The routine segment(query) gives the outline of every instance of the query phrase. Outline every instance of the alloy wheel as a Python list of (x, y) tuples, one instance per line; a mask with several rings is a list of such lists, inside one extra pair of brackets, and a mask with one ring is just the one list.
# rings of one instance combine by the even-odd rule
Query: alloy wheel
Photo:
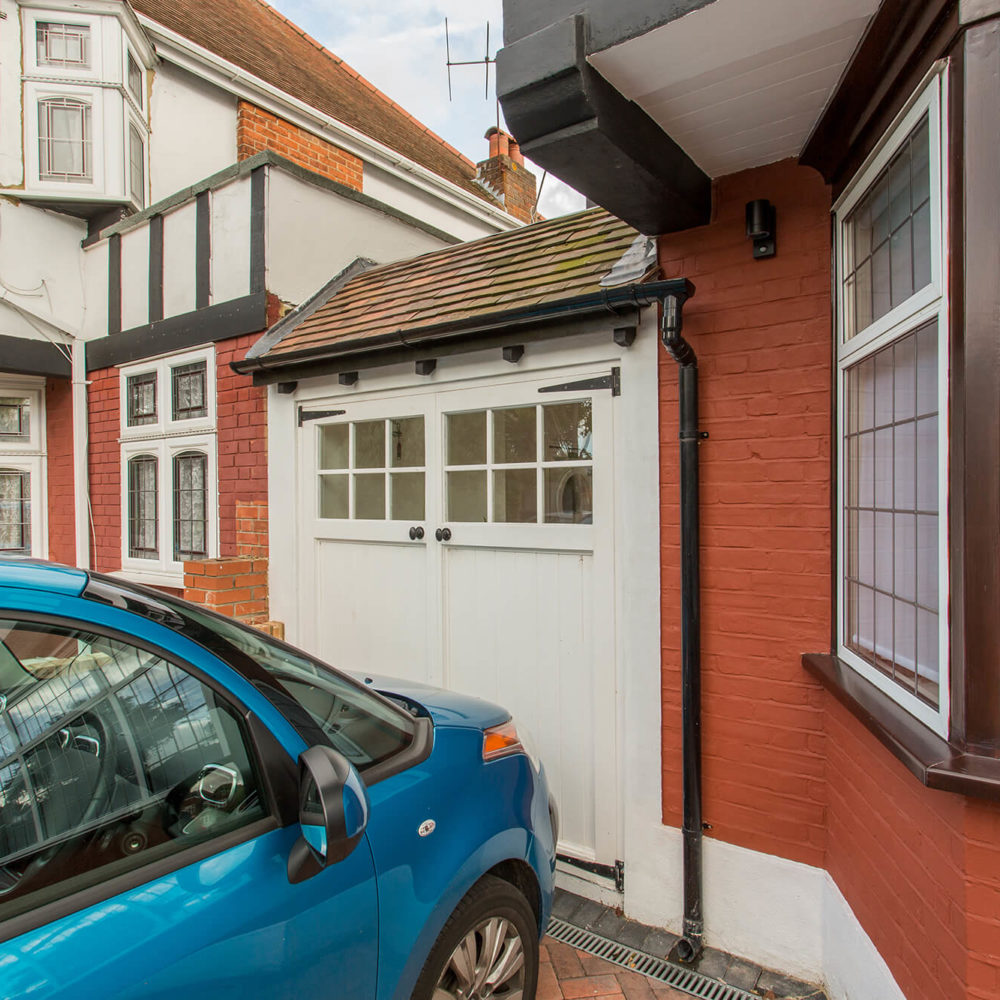
[(490, 917), (478, 924), (465, 935), (455, 948), (445, 965), (434, 991), (433, 1000), (522, 1000), (524, 984), (524, 947), (517, 927), (510, 921), (502, 917)]

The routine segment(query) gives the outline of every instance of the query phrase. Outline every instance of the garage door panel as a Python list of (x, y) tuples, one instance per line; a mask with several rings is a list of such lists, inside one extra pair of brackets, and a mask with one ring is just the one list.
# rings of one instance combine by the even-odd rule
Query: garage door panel
[(550, 782), (560, 809), (563, 839), (571, 845), (595, 845), (594, 728), (595, 668), (591, 640), (592, 558), (589, 554), (450, 547), (444, 552), (445, 634), (445, 683), (450, 687), (502, 702), (529, 730), (546, 765)]
[(429, 620), (426, 546), (409, 543), (400, 545), (345, 541), (317, 540), (316, 577), (316, 619), (319, 655), (342, 669), (375, 672), (421, 681), (434, 681), (427, 657)]

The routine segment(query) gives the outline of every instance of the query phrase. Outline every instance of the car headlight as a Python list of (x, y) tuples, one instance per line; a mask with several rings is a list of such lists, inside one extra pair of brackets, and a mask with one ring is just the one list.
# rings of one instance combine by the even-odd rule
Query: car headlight
[(528, 756), (536, 771), (540, 771), (540, 760), (532, 742), (523, 727), (517, 727), (512, 719), (505, 723), (484, 729), (483, 760), (488, 761), (519, 753), (523, 753)]

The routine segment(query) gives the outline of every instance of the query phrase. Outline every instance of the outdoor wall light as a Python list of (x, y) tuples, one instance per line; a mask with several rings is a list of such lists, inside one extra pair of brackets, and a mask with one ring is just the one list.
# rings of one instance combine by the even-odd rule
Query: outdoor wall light
[(762, 259), (776, 256), (776, 209), (767, 199), (757, 199), (746, 203), (746, 236), (753, 241), (753, 255), (755, 259)]

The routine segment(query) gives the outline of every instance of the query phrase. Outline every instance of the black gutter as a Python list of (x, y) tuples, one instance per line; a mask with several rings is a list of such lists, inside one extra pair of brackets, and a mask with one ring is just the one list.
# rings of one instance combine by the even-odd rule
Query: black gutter
[(684, 278), (607, 289), (561, 300), (534, 308), (517, 308), (413, 330), (402, 329), (370, 337), (355, 338), (341, 343), (336, 342), (318, 347), (232, 362), (231, 367), (239, 374), (254, 375), (257, 385), (293, 378), (296, 368), (322, 367), (323, 363), (380, 350), (388, 351), (400, 347), (417, 350), (423, 355), (432, 355), (437, 342), (473, 341), (486, 333), (528, 325), (541, 324), (603, 312), (615, 315), (621, 308), (646, 306), (657, 303), (670, 296), (686, 297), (692, 287)]
[(680, 449), (682, 673), (683, 851), (684, 908), (683, 935), (676, 947), (678, 959), (692, 963), (701, 954), (703, 941), (702, 847), (701, 742), (700, 586), (699, 443), (706, 435), (698, 428), (698, 380), (697, 357), (692, 347), (681, 335), (683, 304), (695, 291), (688, 281), (685, 292), (665, 296), (663, 300), (662, 341), (667, 352), (679, 366), (679, 427)]

